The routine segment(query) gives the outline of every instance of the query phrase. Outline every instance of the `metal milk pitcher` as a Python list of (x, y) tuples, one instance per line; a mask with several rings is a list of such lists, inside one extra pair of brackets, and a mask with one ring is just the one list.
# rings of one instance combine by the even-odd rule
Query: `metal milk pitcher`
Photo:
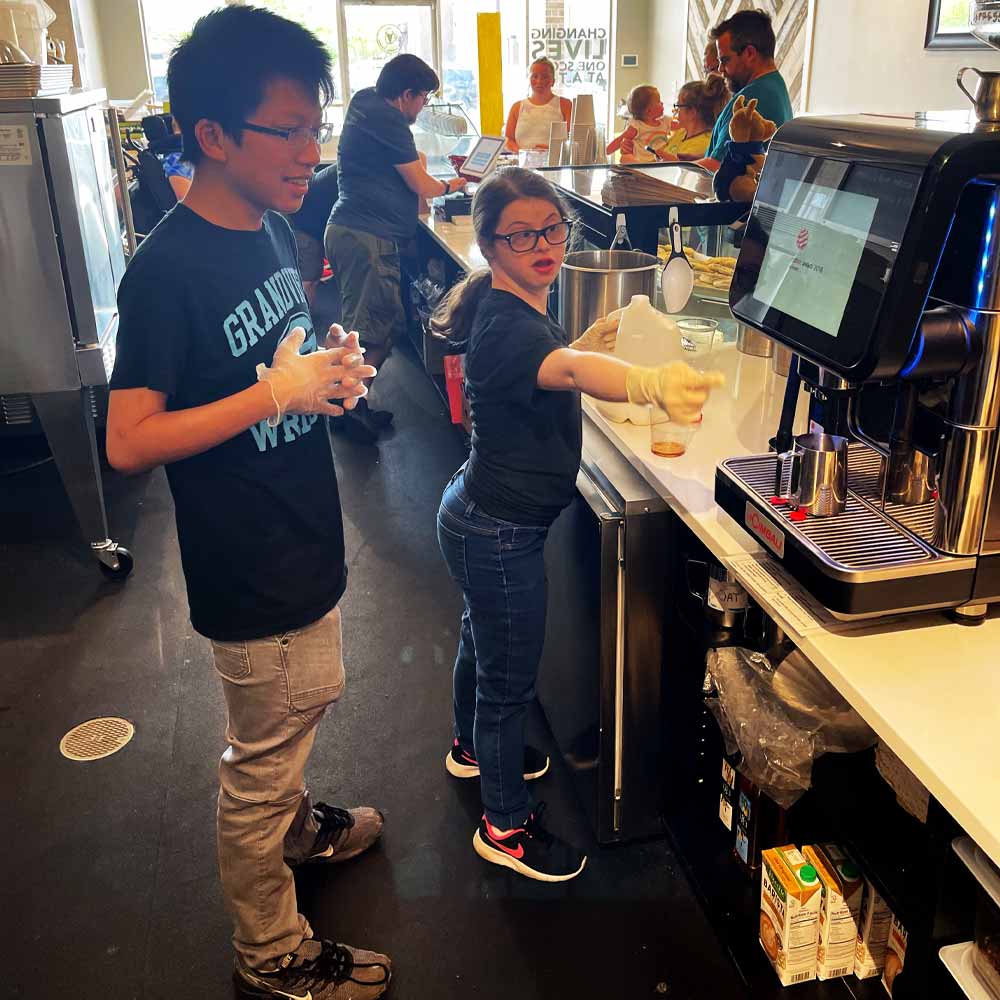
[[(964, 67), (958, 71), (957, 84), (962, 91), (972, 102), (977, 118), (981, 122), (1000, 122), (1000, 72), (989, 72), (980, 70), (974, 67)], [(970, 92), (964, 84), (963, 79), (964, 74), (970, 71), (974, 72), (979, 79), (974, 92)]]

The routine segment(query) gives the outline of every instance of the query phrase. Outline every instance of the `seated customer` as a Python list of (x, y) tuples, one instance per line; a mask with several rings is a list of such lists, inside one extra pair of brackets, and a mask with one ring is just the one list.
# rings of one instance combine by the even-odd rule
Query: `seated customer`
[(510, 109), (505, 130), (507, 148), (516, 153), (522, 149), (548, 149), (551, 125), (556, 122), (564, 121), (569, 128), (573, 104), (569, 99), (555, 96), (553, 92), (556, 69), (554, 63), (544, 58), (531, 63), (529, 78), (531, 93), (529, 97), (514, 104)]
[(780, 126), (794, 117), (786, 85), (774, 62), (775, 38), (770, 16), (766, 12), (746, 10), (737, 13), (714, 28), (711, 35), (716, 41), (721, 69), (729, 83), (733, 96), (716, 121), (710, 141), (707, 156), (698, 162), (715, 173), (725, 157), (729, 139), (729, 126), (736, 97), (743, 95), (747, 102), (756, 97), (759, 115)]
[(673, 109), (679, 124), (661, 144), (654, 141), (651, 145), (660, 160), (697, 160), (707, 154), (712, 128), (729, 99), (728, 87), (721, 76), (715, 75), (704, 81), (692, 81), (685, 84), (681, 89)]

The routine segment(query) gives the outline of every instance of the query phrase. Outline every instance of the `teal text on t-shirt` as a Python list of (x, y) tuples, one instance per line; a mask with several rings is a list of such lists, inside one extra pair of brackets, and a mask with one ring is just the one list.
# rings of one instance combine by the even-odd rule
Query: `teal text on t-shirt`
[(772, 121), (779, 127), (794, 117), (793, 111), (785, 82), (778, 71), (772, 71), (752, 81), (735, 94), (723, 110), (715, 124), (706, 156), (721, 163), (725, 158), (727, 147), (730, 141), (729, 128), (736, 99), (742, 94), (746, 101), (757, 98), (757, 111), (766, 119)]

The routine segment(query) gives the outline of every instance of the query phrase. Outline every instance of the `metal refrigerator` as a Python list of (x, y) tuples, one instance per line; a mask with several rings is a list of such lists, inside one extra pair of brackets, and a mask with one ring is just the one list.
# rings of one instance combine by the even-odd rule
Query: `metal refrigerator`
[(667, 564), (672, 517), (667, 506), (585, 414), (583, 454), (574, 500), (551, 527), (545, 554), (548, 591), (546, 638), (537, 687), (538, 698), (599, 843), (611, 843), (663, 835), (663, 708), (661, 698), (663, 659), (663, 621), (668, 595)]
[(117, 125), (111, 134), (104, 90), (90, 90), (49, 97), (0, 99), (0, 424), (8, 426), (40, 422), (85, 539), (106, 575), (124, 578), (132, 568), (131, 554), (109, 538), (95, 428), (96, 413), (113, 366), (118, 322), (116, 294), (126, 264), (120, 209), (127, 201), (127, 188), (120, 158), (115, 157)]

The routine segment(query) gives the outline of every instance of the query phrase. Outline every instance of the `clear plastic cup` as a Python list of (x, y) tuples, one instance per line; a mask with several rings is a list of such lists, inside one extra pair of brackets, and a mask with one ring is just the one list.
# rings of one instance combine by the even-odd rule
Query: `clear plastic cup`
[(679, 457), (685, 454), (700, 426), (702, 417), (696, 423), (688, 424), (679, 423), (671, 419), (668, 412), (650, 404), (649, 409), (650, 446), (652, 453), (660, 457), (668, 458)]
[(682, 317), (677, 320), (677, 326), (682, 338), (682, 345), (686, 351), (690, 351), (697, 356), (699, 364), (704, 362), (711, 355), (716, 345), (716, 341), (722, 337), (717, 320), (697, 317)]

